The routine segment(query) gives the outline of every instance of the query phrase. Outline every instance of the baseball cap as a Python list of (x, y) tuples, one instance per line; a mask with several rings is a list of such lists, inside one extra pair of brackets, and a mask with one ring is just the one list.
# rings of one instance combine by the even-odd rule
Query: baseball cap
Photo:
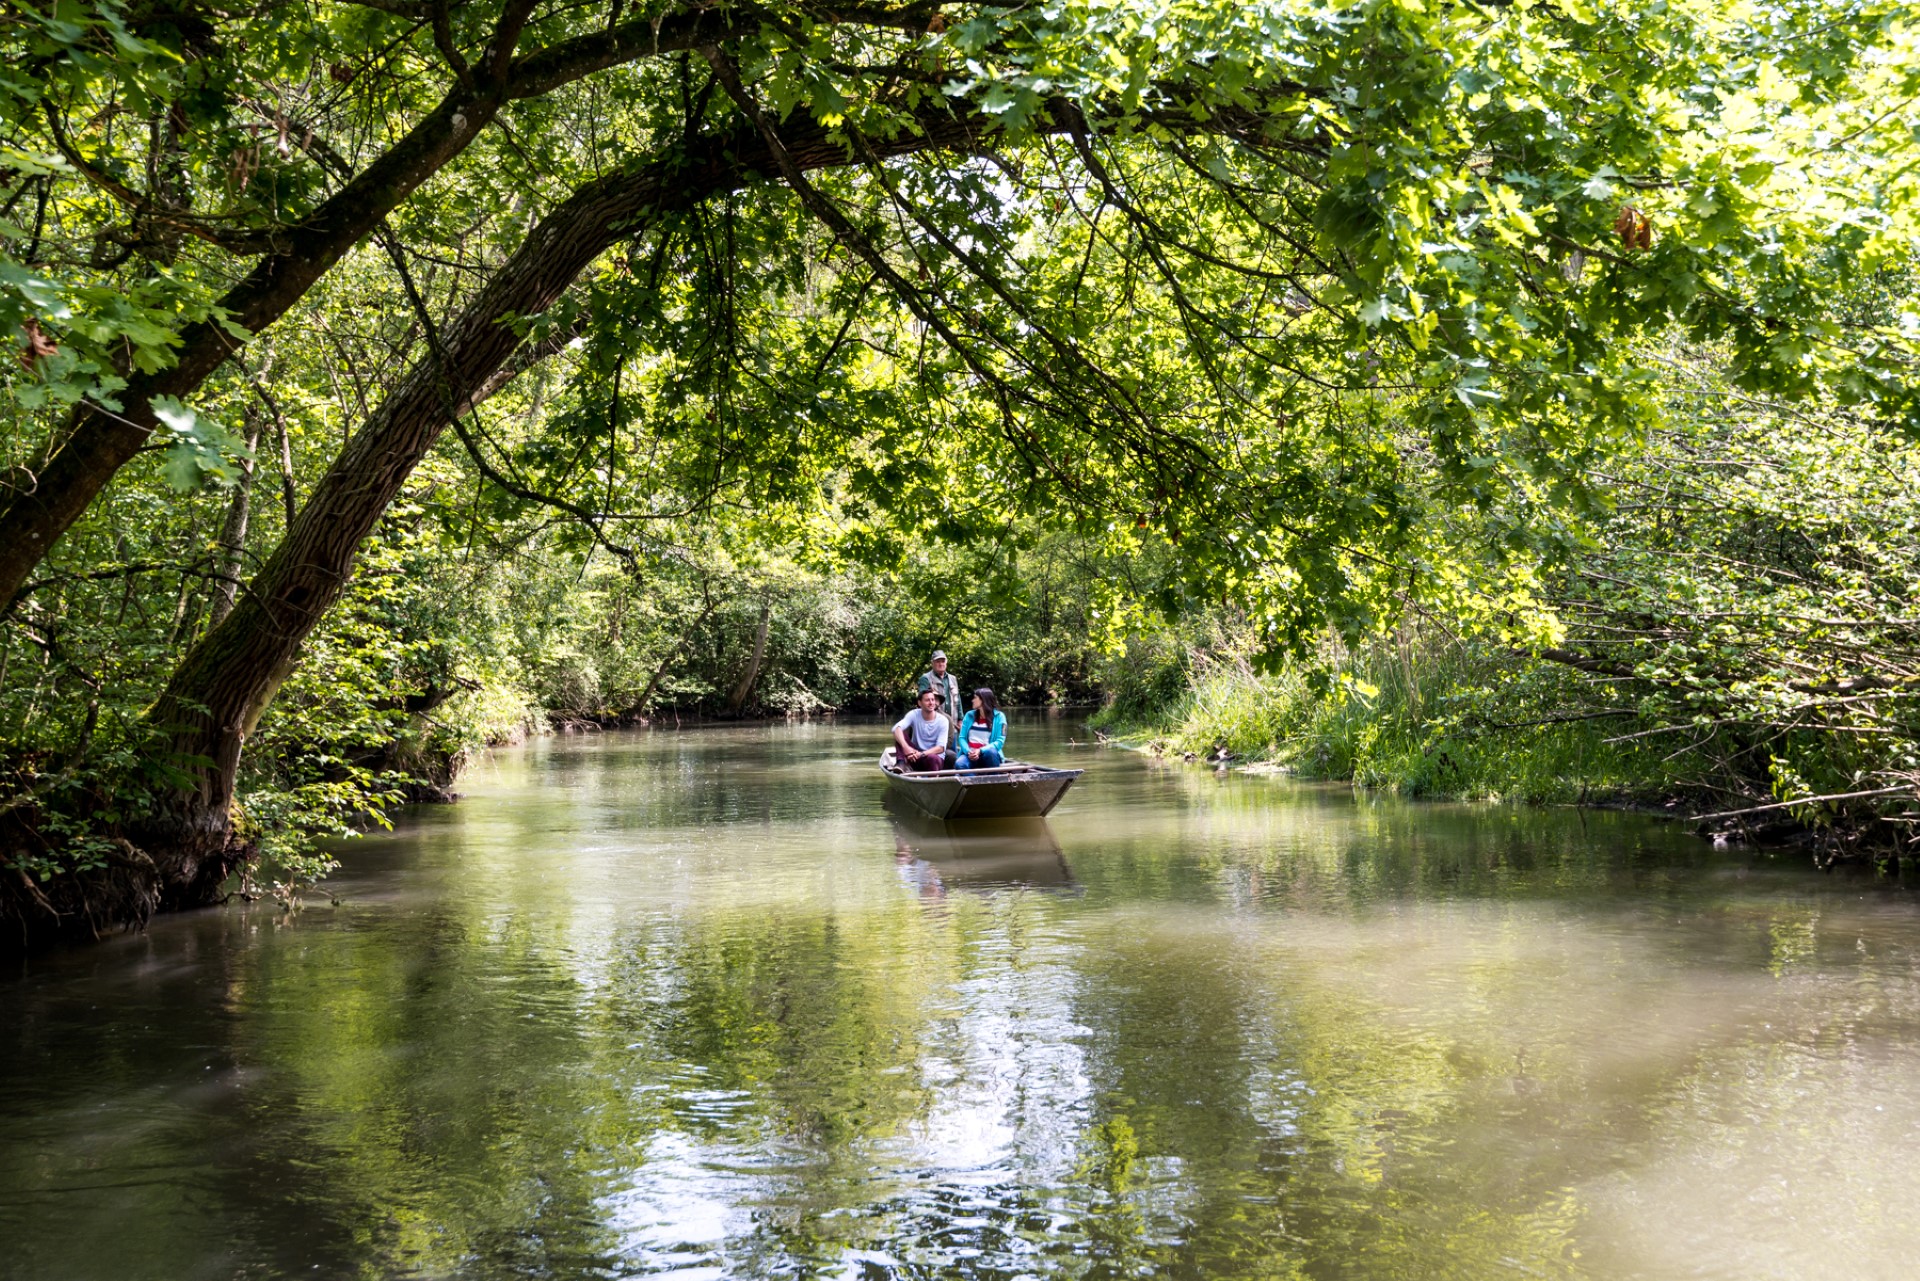
[(947, 656), (943, 650), (935, 650), (931, 656), (932, 660), (938, 660), (945, 659)]

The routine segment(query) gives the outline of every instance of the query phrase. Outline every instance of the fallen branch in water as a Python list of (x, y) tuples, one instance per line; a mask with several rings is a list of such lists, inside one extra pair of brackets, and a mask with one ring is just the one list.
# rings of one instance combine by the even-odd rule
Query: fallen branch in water
[(1913, 784), (1909, 783), (1885, 788), (1838, 794), (1832, 794), (1808, 797), (1738, 810), (1689, 817), (1689, 821), (1707, 822), (1790, 808), (1794, 806), (1834, 801), (1872, 798), (1894, 795), (1915, 790)]

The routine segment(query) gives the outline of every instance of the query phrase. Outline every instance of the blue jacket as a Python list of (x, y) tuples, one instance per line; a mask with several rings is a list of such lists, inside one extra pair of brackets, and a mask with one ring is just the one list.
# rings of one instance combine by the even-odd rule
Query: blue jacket
[[(997, 710), (993, 713), (988, 746), (1004, 755), (1004, 745), (1006, 726), (1005, 714)], [(977, 711), (969, 710), (962, 720), (953, 745), (954, 750), (958, 753), (964, 753), (967, 747), (967, 737), (971, 728), (976, 722)]]

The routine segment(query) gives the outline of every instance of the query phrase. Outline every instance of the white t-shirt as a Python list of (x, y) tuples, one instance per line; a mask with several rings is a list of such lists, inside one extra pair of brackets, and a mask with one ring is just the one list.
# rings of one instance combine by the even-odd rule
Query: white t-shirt
[(909, 744), (918, 750), (923, 752), (945, 747), (950, 730), (950, 723), (945, 715), (936, 713), (930, 721), (924, 717), (919, 709), (915, 708), (894, 725), (894, 730), (903, 732)]

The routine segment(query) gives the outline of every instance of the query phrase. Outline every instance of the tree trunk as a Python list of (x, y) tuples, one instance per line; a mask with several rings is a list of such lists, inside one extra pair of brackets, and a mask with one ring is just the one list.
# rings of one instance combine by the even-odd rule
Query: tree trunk
[(684, 654), (699, 628), (703, 626), (714, 611), (714, 602), (709, 598), (679, 644), (670, 650), (655, 669), (642, 693), (621, 716), (620, 720), (633, 720), (644, 715), (659, 687), (675, 662)]
[(772, 605), (770, 600), (763, 600), (754, 644), (746, 671), (730, 698), (729, 711), (736, 716), (740, 713), (752, 691), (762, 665), (769, 636)]
[(166, 648), (170, 651), (181, 638), (189, 616), (189, 606), (199, 567), (200, 512), (196, 507), (191, 514), (187, 531), (182, 543), (179, 561), (181, 568), (172, 619), (165, 642)]
[(290, 530), (294, 523), (297, 511), (297, 499), (294, 464), (286, 415), (278, 400), (265, 385), (264, 380), (257, 380), (254, 389), (272, 416), (277, 440), (281, 495), (285, 528)]
[(244, 562), (246, 536), (249, 523), (251, 490), (258, 469), (252, 455), (259, 445), (262, 432), (257, 419), (249, 422), (246, 444), (249, 456), (241, 462), (241, 476), (236, 485), (220, 540), (222, 556), (216, 567), (208, 626), (215, 627), (228, 615), (234, 603)]

